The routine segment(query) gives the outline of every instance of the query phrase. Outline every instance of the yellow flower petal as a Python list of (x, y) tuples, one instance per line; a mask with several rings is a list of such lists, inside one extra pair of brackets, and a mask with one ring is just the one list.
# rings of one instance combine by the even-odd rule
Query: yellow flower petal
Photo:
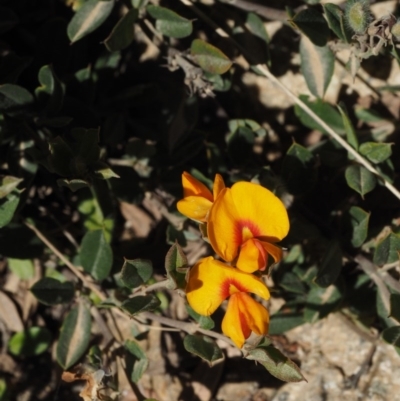
[(207, 216), (210, 209), (212, 205), (211, 201), (203, 197), (197, 196), (188, 196), (181, 200), (177, 202), (177, 207), (178, 211), (187, 217), (199, 221), (206, 221)]
[(243, 271), (248, 273), (252, 273), (258, 270), (265, 270), (267, 261), (267, 253), (259, 240), (252, 238), (246, 240), (242, 246), (241, 245), (239, 256), (236, 263), (236, 267)]
[(187, 299), (191, 307), (199, 314), (208, 316), (212, 314), (224, 300), (233, 294), (240, 292), (251, 292), (265, 299), (269, 299), (270, 295), (267, 287), (261, 279), (251, 274), (245, 273), (235, 268), (228, 266), (223, 263), (218, 261), (211, 257), (208, 257), (201, 260), (192, 267), (189, 273), (186, 291)]
[(217, 254), (227, 261), (231, 261), (237, 256), (240, 246), (248, 239), (254, 237), (267, 242), (277, 242), (287, 235), (289, 228), (289, 222), (287, 212), (282, 202), (271, 192), (260, 185), (246, 182), (238, 182), (229, 189), (225, 188), (221, 192), (211, 208), (208, 219), (208, 235), (210, 242)]
[(183, 172), (182, 177), (182, 184), (184, 192), (184, 197), (193, 196), (197, 196), (202, 197), (208, 199), (211, 203), (213, 200), (213, 196), (210, 190), (201, 182), (186, 172)]
[(267, 335), (269, 324), (269, 313), (262, 305), (245, 293), (237, 293), (232, 295), (229, 300), (227, 310), (222, 323), (222, 329), (223, 333), (232, 339), (232, 340), (238, 348), (242, 348), (244, 342), (250, 335), (252, 331), (259, 335)]
[(220, 193), (225, 187), (225, 185), (222, 177), (220, 174), (216, 174), (214, 181), (213, 188), (213, 196), (214, 200), (217, 199), (217, 198)]

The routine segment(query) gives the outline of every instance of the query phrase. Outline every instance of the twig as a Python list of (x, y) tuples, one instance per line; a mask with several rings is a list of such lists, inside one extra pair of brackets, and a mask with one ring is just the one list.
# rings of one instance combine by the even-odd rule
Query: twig
[(368, 259), (362, 255), (357, 255), (354, 259), (359, 265), (364, 272), (374, 281), (378, 288), (382, 301), (384, 307), (388, 315), (388, 318), (393, 324), (398, 325), (398, 322), (390, 316), (391, 311), (390, 302), (390, 293), (385, 283), (385, 279), (380, 273), (377, 267)]
[[(252, 67), (276, 85), (296, 104), (317, 123), (334, 139), (353, 156), (355, 160), (379, 178), (388, 189), (396, 198), (400, 199), (400, 192), (380, 173), (363, 157), (324, 121), (301, 100), (288, 88), (271, 73), (266, 65), (259, 64)], [(207, 16), (203, 13), (189, 0), (180, 0), (184, 5), (188, 6), (207, 23), (215, 29), (216, 33), (225, 38), (228, 38), (242, 53), (249, 61), (253, 57), (238, 43), (234, 39)]]
[[(101, 301), (105, 301), (107, 298), (105, 294), (98, 288), (74, 265), (43, 235), (39, 229), (29, 223), (25, 222), (25, 225), (34, 232), (39, 239), (61, 260), (62, 260), (69, 269), (81, 280), (84, 285), (96, 294)], [(212, 331), (199, 328), (197, 324), (193, 323), (182, 322), (154, 314), (150, 312), (145, 312), (139, 316), (154, 321), (156, 321), (167, 326), (176, 328), (191, 334), (198, 332), (214, 338), (222, 340), (229, 344), (234, 346), (233, 342), (223, 335)], [(165, 283), (167, 280), (156, 283), (146, 288), (144, 290), (148, 291), (151, 286), (154, 289), (165, 287)], [(130, 320), (129, 316), (116, 307), (113, 311), (124, 319), (126, 320)], [(110, 314), (116, 327), (117, 332), (119, 332), (118, 326), (112, 313)], [(119, 333), (117, 340), (119, 343), (122, 337)]]

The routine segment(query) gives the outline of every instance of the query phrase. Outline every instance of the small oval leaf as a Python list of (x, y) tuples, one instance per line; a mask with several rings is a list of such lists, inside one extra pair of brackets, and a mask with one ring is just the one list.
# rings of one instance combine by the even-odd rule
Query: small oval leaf
[(152, 264), (150, 260), (142, 259), (136, 259), (132, 260), (125, 260), (124, 264), (121, 271), (121, 280), (125, 286), (131, 289), (138, 287), (148, 281), (152, 275), (153, 271)]
[(68, 36), (72, 43), (74, 43), (95, 30), (105, 21), (112, 11), (114, 4), (114, 0), (103, 1), (99, 0), (89, 0), (84, 3), (71, 20), (68, 25), (67, 32)]
[(322, 46), (324, 47), (314, 45), (310, 39), (303, 34), (300, 43), (301, 69), (310, 92), (316, 97), (323, 98), (333, 75), (334, 67), (334, 56), (328, 45)]
[(191, 48), (191, 54), (195, 62), (205, 71), (214, 74), (222, 74), (229, 70), (232, 64), (231, 60), (220, 50), (214, 46), (204, 41), (199, 39), (195, 39), (192, 43)]
[(103, 230), (101, 228), (100, 230), (90, 231), (86, 233), (81, 243), (80, 258), (83, 269), (90, 274), (96, 279), (100, 281), (105, 279), (109, 274), (112, 266), (113, 256), (112, 250), (105, 237)]
[(31, 327), (25, 331), (20, 332), (13, 335), (10, 340), (8, 344), (9, 351), (14, 355), (19, 356), (23, 356), (27, 357), (39, 355), (48, 350), (50, 346), (52, 339), (51, 333), (47, 329), (43, 327)]
[(358, 192), (362, 197), (366, 194), (374, 189), (377, 183), (376, 176), (368, 170), (362, 166), (358, 165), (352, 165), (347, 168), (345, 172), (345, 176), (348, 186)]
[(392, 263), (399, 260), (400, 244), (400, 236), (394, 233), (391, 233), (385, 237), (377, 246), (375, 250), (373, 260), (376, 265), (381, 266), (385, 264)]
[(156, 19), (156, 29), (164, 35), (171, 37), (178, 38), (183, 38), (189, 36), (192, 32), (193, 27), (191, 21), (187, 19), (182, 17), (173, 11), (167, 8), (162, 7), (153, 5), (148, 5), (147, 8), (148, 13), (154, 18)]
[(64, 282), (60, 282), (60, 281), (50, 277), (45, 277), (35, 283), (30, 289), (34, 296), (42, 303), (46, 305), (54, 305), (64, 303), (69, 303), (73, 299), (74, 295), (74, 287), (72, 283), (68, 281)]
[(213, 340), (207, 337), (200, 335), (187, 335), (184, 339), (183, 343), (185, 348), (188, 352), (192, 353), (198, 356), (211, 364), (216, 361), (223, 358), (223, 355), (221, 350)]
[(367, 157), (371, 162), (376, 163), (380, 163), (386, 160), (391, 156), (392, 152), (391, 148), (392, 144), (386, 143), (365, 142), (361, 145), (359, 150), (361, 154)]
[(136, 296), (125, 301), (120, 306), (132, 316), (136, 315), (142, 312), (155, 310), (161, 303), (157, 297), (153, 295), (148, 295), (144, 296)]
[(91, 318), (90, 311), (86, 305), (81, 302), (68, 313), (62, 326), (56, 352), (57, 360), (61, 367), (65, 370), (69, 369), (73, 365), (82, 357), (89, 344), (91, 328)]

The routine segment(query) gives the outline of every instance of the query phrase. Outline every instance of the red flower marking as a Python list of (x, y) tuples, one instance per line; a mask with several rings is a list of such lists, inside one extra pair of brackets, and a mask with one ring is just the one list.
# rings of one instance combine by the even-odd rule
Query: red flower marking
[(243, 240), (243, 229), (246, 228), (252, 233), (253, 237), (257, 237), (261, 235), (261, 231), (257, 224), (252, 221), (247, 219), (242, 219), (244, 220), (237, 220), (235, 226), (234, 237), (234, 241), (237, 246), (240, 247), (244, 241)]
[(249, 292), (249, 290), (244, 287), (241, 283), (236, 280), (231, 278), (227, 278), (223, 283), (220, 290), (221, 296), (224, 300), (225, 299), (231, 295), (230, 287), (233, 286), (240, 292)]

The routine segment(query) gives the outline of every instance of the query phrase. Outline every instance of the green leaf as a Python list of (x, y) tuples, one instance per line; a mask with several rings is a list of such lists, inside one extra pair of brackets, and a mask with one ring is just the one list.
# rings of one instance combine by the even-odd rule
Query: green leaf
[(215, 326), (214, 322), (210, 316), (204, 316), (199, 314), (193, 310), (189, 304), (186, 304), (186, 309), (190, 317), (192, 317), (199, 325), (202, 329), (208, 330), (212, 330)]
[(368, 228), (370, 213), (368, 213), (362, 209), (356, 206), (352, 206), (349, 211), (349, 215), (351, 216), (352, 235), (351, 242), (354, 247), (360, 247), (365, 241), (367, 237), (368, 233)]
[(91, 169), (92, 167), (94, 173), (97, 177), (102, 179), (107, 180), (111, 178), (120, 178), (120, 176), (115, 173), (106, 163), (98, 161), (93, 164), (92, 163)]
[(324, 318), (330, 313), (336, 310), (340, 305), (342, 301), (343, 296), (341, 291), (338, 286), (332, 285), (326, 288), (311, 284), (311, 288), (308, 294), (306, 301), (306, 305), (304, 309), (304, 320), (307, 322), (313, 323), (320, 319)]
[(376, 176), (364, 167), (359, 165), (351, 165), (346, 168), (345, 175), (346, 181), (349, 187), (359, 193), (362, 197), (366, 194), (374, 189), (377, 183)]
[(329, 35), (329, 28), (327, 23), (323, 16), (320, 12), (313, 8), (308, 8), (303, 10), (298, 13), (289, 21), (293, 26), (297, 28), (303, 33), (317, 46), (325, 46), (327, 42)]
[(114, 0), (103, 1), (97, 0), (87, 0), (70, 21), (67, 28), (67, 34), (72, 44), (95, 30), (105, 21), (110, 14), (114, 6)]
[(71, 302), (74, 296), (75, 291), (73, 283), (69, 282), (70, 281), (60, 282), (59, 280), (49, 277), (45, 277), (36, 282), (30, 289), (34, 296), (42, 303), (46, 305), (53, 305)]
[(61, 110), (63, 104), (64, 94), (64, 86), (58, 78), (55, 73), (52, 66), (46, 65), (39, 70), (38, 78), (41, 86), (35, 89), (35, 93), (38, 99), (41, 100), (47, 101), (47, 104), (45, 108), (45, 111), (52, 114), (57, 113)]
[(185, 272), (184, 271), (188, 266), (188, 262), (186, 257), (181, 247), (178, 243), (175, 243), (169, 250), (166, 256), (165, 261), (165, 267), (168, 279), (170, 280), (170, 289), (175, 289), (177, 288), (182, 289), (186, 288)]
[(303, 74), (310, 92), (316, 97), (323, 98), (333, 75), (334, 67), (334, 56), (328, 45), (322, 46), (315, 46), (307, 36), (302, 35), (300, 46), (301, 70)]
[(317, 275), (315, 279), (315, 283), (322, 287), (326, 288), (335, 282), (339, 275), (342, 268), (342, 252), (340, 244), (337, 240), (332, 240), (328, 245), (327, 250), (322, 259)]
[(246, 26), (252, 34), (263, 41), (265, 46), (265, 60), (261, 59), (261, 63), (266, 63), (269, 67), (271, 64), (270, 54), (268, 45), (270, 40), (263, 21), (257, 14), (251, 12), (247, 14), (246, 22)]
[(178, 14), (171, 10), (167, 8), (162, 7), (153, 5), (148, 5), (147, 8), (148, 13), (154, 18), (156, 19), (156, 29), (164, 35), (171, 37), (178, 38), (183, 38), (189, 36), (192, 32), (193, 27), (191, 21), (178, 15)]
[(31, 93), (24, 88), (20, 86), (12, 84), (5, 84), (0, 86), (0, 112), (11, 112), (19, 109), (29, 105), (33, 103), (34, 99)]
[(391, 344), (397, 348), (400, 348), (400, 326), (393, 326), (395, 327), (391, 327), (384, 330), (381, 335), (383, 340), (388, 343)]
[(183, 342), (184, 348), (189, 352), (198, 356), (211, 364), (216, 361), (223, 358), (223, 355), (221, 350), (217, 345), (211, 338), (200, 335), (186, 335)]
[(61, 330), (59, 339), (56, 350), (56, 358), (61, 367), (65, 370), (69, 369), (73, 365), (83, 356), (89, 344), (91, 329), (91, 317), (89, 308), (82, 302), (81, 302), (69, 312), (64, 320)]
[(127, 371), (130, 372), (130, 377), (133, 382), (136, 383), (138, 382), (146, 370), (148, 366), (148, 359), (145, 353), (136, 341), (127, 340), (124, 345), (125, 349), (129, 352), (126, 359)]
[(297, 294), (305, 294), (306, 292), (306, 288), (304, 284), (300, 279), (298, 275), (291, 271), (286, 271), (283, 276), (279, 281), (279, 286), (289, 292)]
[(8, 265), (10, 270), (18, 277), (22, 280), (28, 280), (33, 278), (35, 274), (35, 271), (33, 263), (31, 259), (22, 259), (8, 258)]
[(121, 271), (121, 280), (125, 286), (131, 289), (138, 287), (145, 283), (149, 280), (153, 273), (153, 268), (151, 260), (141, 259), (135, 259), (133, 260), (125, 260), (124, 264)]
[(377, 246), (375, 250), (373, 260), (376, 265), (381, 266), (387, 264), (392, 263), (399, 260), (400, 242), (400, 235), (393, 233), (388, 234)]
[(343, 123), (348, 142), (353, 148), (357, 150), (358, 148), (358, 141), (353, 125), (348, 116), (347, 111), (344, 104), (341, 101), (338, 106), (338, 108), (343, 120)]
[[(320, 99), (316, 99), (315, 101), (310, 101), (308, 95), (300, 95), (299, 98), (327, 124), (338, 133), (340, 134), (345, 132), (342, 119), (338, 111), (331, 105), (327, 103)], [(302, 123), (303, 124), (311, 129), (319, 130), (321, 132), (326, 133), (325, 129), (324, 129), (317, 123), (305, 112), (297, 105), (295, 105), (295, 113)]]
[(356, 106), (355, 109), (355, 114), (360, 121), (368, 123), (381, 122), (385, 120), (379, 113), (374, 110), (364, 108), (360, 106)]
[(398, 293), (394, 293), (390, 294), (390, 316), (400, 322), (400, 294)]
[(231, 60), (220, 50), (214, 46), (204, 41), (199, 39), (194, 39), (191, 45), (191, 54), (194, 61), (205, 71), (212, 74), (222, 74), (228, 71), (232, 64)]
[(313, 154), (307, 149), (297, 143), (293, 143), (287, 152), (282, 165), (282, 177), (285, 182), (289, 192), (294, 195), (300, 195), (309, 191), (314, 187), (317, 179), (317, 172), (315, 160)]
[(58, 186), (62, 187), (66, 187), (70, 189), (73, 193), (80, 189), (90, 186), (89, 182), (79, 179), (70, 179), (72, 180), (64, 179), (58, 179), (57, 182)]
[(324, 10), (324, 13), (327, 19), (330, 28), (337, 36), (341, 40), (346, 43), (350, 43), (352, 34), (349, 29), (347, 23), (345, 22), (343, 10), (337, 5), (332, 3), (327, 3), (322, 5)]
[(156, 308), (160, 306), (160, 300), (156, 296), (152, 295), (147, 295), (143, 296), (136, 296), (125, 301), (120, 306), (126, 311), (132, 316), (133, 316), (146, 311), (152, 311), (156, 309)]
[(41, 354), (48, 350), (51, 344), (52, 338), (51, 334), (46, 328), (42, 327), (36, 327), (34, 326), (22, 332), (19, 332), (13, 335), (9, 341), (8, 346), (9, 351), (14, 355), (27, 357), (36, 356)]
[(107, 49), (112, 52), (123, 50), (131, 44), (134, 38), (134, 23), (138, 17), (138, 10), (134, 8), (126, 13), (119, 21), (115, 26), (109, 36), (105, 39), (104, 43)]
[(269, 328), (268, 333), (270, 335), (277, 335), (282, 334), (286, 332), (305, 323), (303, 313), (297, 312), (286, 312), (283, 307), (283, 310), (276, 313), (271, 316)]
[(0, 200), (0, 228), (4, 227), (5, 226), (10, 223), (18, 206), (20, 198), (19, 192), (15, 191), (11, 193), (5, 198), (1, 199)]
[(108, 277), (112, 266), (113, 256), (113, 252), (104, 235), (104, 231), (102, 229), (98, 230), (87, 232), (82, 240), (80, 252), (80, 261), (84, 270), (92, 275), (97, 280), (101, 281)]
[(359, 150), (361, 154), (367, 157), (371, 162), (376, 163), (380, 163), (386, 160), (391, 156), (392, 152), (391, 148), (392, 144), (386, 143), (365, 142), (361, 145)]
[(250, 350), (246, 359), (257, 361), (267, 369), (270, 374), (279, 379), (286, 382), (299, 382), (305, 380), (305, 379), (297, 365), (283, 354), (277, 349), (271, 345), (263, 346)]
[(4, 176), (0, 178), (0, 199), (4, 198), (16, 189), (19, 184), (23, 181), (23, 180), (24, 179), (11, 176)]

